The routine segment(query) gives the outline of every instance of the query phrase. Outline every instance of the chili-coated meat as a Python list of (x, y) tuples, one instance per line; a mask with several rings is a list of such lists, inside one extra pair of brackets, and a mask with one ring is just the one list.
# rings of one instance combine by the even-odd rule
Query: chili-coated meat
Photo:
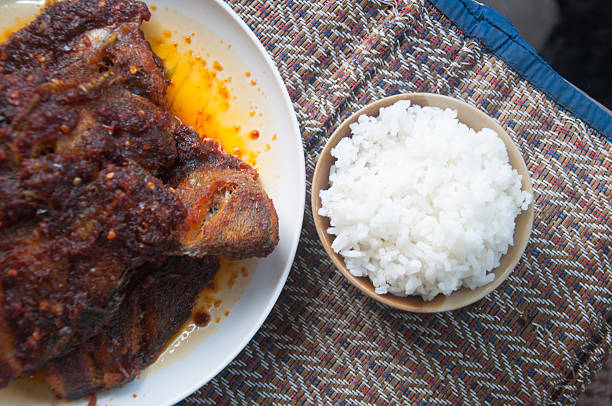
[(196, 296), (213, 277), (218, 268), (218, 262), (213, 255), (202, 259), (195, 259), (187, 257), (170, 257), (160, 265), (145, 265), (135, 271), (135, 275), (123, 292), (125, 298), (101, 333), (84, 342), (64, 356), (50, 361), (44, 368), (44, 375), (55, 393), (62, 398), (76, 399), (92, 392), (115, 387), (130, 381), (137, 375), (141, 369), (153, 361), (168, 341), (189, 317)]
[(21, 375), (31, 373), (50, 360), (61, 356), (102, 331), (115, 332), (109, 326), (125, 297), (125, 287), (146, 263), (163, 261), (168, 256), (204, 257), (215, 254), (236, 258), (268, 255), (278, 242), (278, 219), (272, 202), (259, 184), (256, 170), (222, 151), (217, 141), (203, 140), (190, 128), (185, 126), (169, 111), (165, 95), (168, 83), (160, 59), (153, 53), (139, 26), (151, 16), (144, 2), (128, 0), (71, 0), (52, 3), (29, 25), (0, 44), (0, 388)]

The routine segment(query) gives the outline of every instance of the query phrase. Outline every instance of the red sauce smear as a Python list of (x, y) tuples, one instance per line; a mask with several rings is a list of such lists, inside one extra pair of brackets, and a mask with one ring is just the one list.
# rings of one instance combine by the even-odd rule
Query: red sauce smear
[(259, 138), (260, 134), (258, 130), (253, 130), (249, 133), (249, 137), (254, 140)]
[(198, 311), (194, 316), (194, 322), (197, 326), (204, 327), (210, 322), (211, 318), (211, 316), (205, 311)]
[(192, 205), (187, 214), (187, 218), (183, 226), (183, 239), (188, 243), (195, 240), (200, 232), (205, 232), (206, 230), (200, 227), (209, 210), (212, 196), (218, 189), (224, 186), (227, 183), (223, 181), (218, 181), (210, 183), (206, 190), (200, 190), (200, 194), (197, 199)]
[(97, 401), (96, 394), (94, 393), (89, 395), (89, 401), (87, 406), (97, 406)]
[(232, 289), (236, 281), (238, 276), (237, 271), (236, 273), (232, 273), (228, 282), (228, 287)]

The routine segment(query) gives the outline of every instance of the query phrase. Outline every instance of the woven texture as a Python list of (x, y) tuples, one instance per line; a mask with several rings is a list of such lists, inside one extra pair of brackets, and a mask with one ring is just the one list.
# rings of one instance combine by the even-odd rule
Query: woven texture
[(231, 2), (231, 6), (249, 25), (273, 57), (288, 88), (300, 123), (307, 164), (307, 190), (319, 151), (339, 122), (372, 100), (400, 92), (432, 92), (453, 96), (474, 105), (498, 120), (518, 146), (531, 173), (536, 199), (535, 223), (529, 245), (515, 271), (500, 288), (476, 304), (462, 310), (432, 315), (409, 314), (381, 306), (350, 286), (331, 263), (319, 243), (307, 203), (300, 245), (288, 282), (273, 311), (252, 341), (224, 371), (181, 404), (330, 404), (537, 405), (574, 403), (610, 355), (612, 336), (611, 227), (610, 210), (612, 195), (610, 142), (525, 81), (473, 39), (468, 38), (425, 0), (411, 2), (389, 1), (335, 1), (277, 0)]

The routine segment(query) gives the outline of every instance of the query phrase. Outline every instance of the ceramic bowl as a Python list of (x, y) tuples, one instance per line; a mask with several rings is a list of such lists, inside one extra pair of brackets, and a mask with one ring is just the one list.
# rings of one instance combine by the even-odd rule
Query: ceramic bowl
[(492, 270), (496, 278), (490, 283), (477, 289), (461, 288), (448, 296), (439, 295), (430, 301), (425, 301), (419, 296), (400, 297), (390, 294), (378, 295), (368, 277), (354, 277), (344, 264), (343, 258), (332, 250), (331, 245), (335, 236), (326, 233), (330, 225), (328, 218), (317, 214), (321, 204), (319, 191), (329, 188), (329, 171), (335, 159), (330, 152), (342, 138), (351, 136), (350, 125), (362, 115), (378, 116), (380, 108), (389, 106), (400, 100), (410, 100), (412, 104), (423, 106), (432, 106), (457, 110), (459, 121), (478, 131), (484, 128), (491, 128), (496, 132), (506, 145), (511, 165), (522, 175), (522, 190), (533, 193), (528, 171), (519, 151), (505, 131), (489, 116), (464, 102), (450, 97), (424, 93), (411, 93), (392, 96), (373, 102), (355, 113), (340, 125), (330, 138), (321, 153), (316, 166), (312, 182), (311, 204), (315, 225), (322, 244), (334, 264), (353, 285), (372, 298), (391, 307), (413, 312), (426, 313), (449, 311), (463, 307), (480, 300), (500, 285), (514, 269), (526, 247), (532, 227), (534, 212), (533, 203), (517, 217), (513, 244), (501, 258), (499, 266)]

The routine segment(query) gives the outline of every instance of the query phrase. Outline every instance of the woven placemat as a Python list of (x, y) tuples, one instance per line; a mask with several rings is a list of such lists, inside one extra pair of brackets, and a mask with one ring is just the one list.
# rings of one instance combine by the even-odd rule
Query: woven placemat
[(342, 404), (536, 405), (574, 403), (609, 355), (612, 341), (611, 225), (611, 145), (604, 136), (551, 100), (474, 40), (467, 37), (427, 1), (308, 1), (304, 0), (242, 1), (230, 2), (272, 55), (289, 90), (300, 123), (306, 157), (308, 190), (317, 156), (326, 139), (343, 119), (374, 99), (401, 92), (432, 92), (453, 96), (474, 105), (498, 120), (517, 144), (531, 173), (536, 196), (536, 217), (529, 245), (516, 269), (504, 284), (480, 302), (459, 311), (430, 315), (411, 314), (386, 308), (369, 299), (347, 283), (327, 258), (317, 238), (308, 203), (296, 259), (284, 291), (264, 325), (238, 357), (213, 380), (180, 404), (184, 405), (209, 404)]

